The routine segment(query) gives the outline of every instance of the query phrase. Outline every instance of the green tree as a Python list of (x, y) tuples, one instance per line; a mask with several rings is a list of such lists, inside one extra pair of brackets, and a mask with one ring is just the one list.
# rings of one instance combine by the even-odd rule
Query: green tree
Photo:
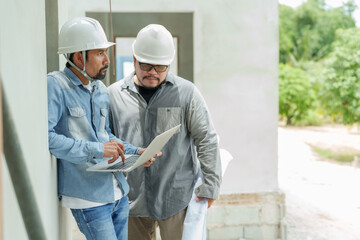
[(306, 118), (309, 111), (313, 106), (314, 98), (314, 92), (312, 89), (310, 81), (305, 71), (283, 64), (279, 64), (279, 114), (285, 118), (287, 125), (291, 125), (301, 121)]
[(294, 14), (294, 22), (296, 34), (296, 39), (294, 39), (293, 60), (297, 62), (302, 61), (306, 61), (312, 59), (314, 53), (314, 49), (318, 44), (321, 38), (318, 32), (316, 27), (317, 23), (321, 17), (323, 4), (319, 4), (317, 0), (309, 0), (297, 8)]
[(336, 38), (333, 44), (333, 49), (325, 63), (326, 70), (323, 75), (323, 90), (321, 93), (321, 99), (327, 113), (335, 120), (340, 120), (345, 124), (351, 124), (360, 122), (360, 29), (356, 28), (343, 30), (344, 29), (339, 29), (336, 33)]
[[(345, 122), (350, 122), (353, 116), (350, 115), (350, 109), (344, 111), (343, 105), (355, 106), (357, 103), (354, 99), (342, 101), (340, 105), (337, 96), (348, 96), (352, 94), (350, 88), (331, 86), (330, 80), (334, 81), (340, 75), (331, 64), (335, 55), (332, 53), (337, 45), (332, 43), (337, 39), (336, 35), (337, 29), (350, 29), (355, 27), (355, 22), (351, 15), (357, 7), (353, 0), (350, 0), (342, 6), (338, 8), (330, 8), (325, 4), (325, 0), (308, 0), (295, 10), (288, 7), (279, 5), (279, 30), (280, 34), (279, 39), (280, 45), (279, 49), (280, 63), (289, 65), (300, 70), (300, 72), (296, 72), (292, 69), (288, 69), (284, 66), (280, 66), (279, 80), (280, 104), (280, 114), (288, 120), (286, 121), (290, 124), (315, 120), (315, 121), (326, 114), (330, 114), (335, 119), (341, 119)], [(346, 73), (342, 73), (343, 76), (342, 85), (347, 85), (343, 82), (354, 84), (355, 80), (354, 74), (354, 68)], [(307, 95), (297, 96), (292, 94), (303, 94), (304, 89), (310, 89)], [(289, 79), (281, 79), (284, 73), (290, 75)], [(305, 101), (304, 96), (308, 97), (311, 101)], [(296, 76), (300, 78), (296, 80), (291, 78)], [(292, 83), (282, 84), (287, 81)], [(323, 63), (328, 59), (326, 65)], [(324, 70), (326, 73), (322, 78)], [(331, 69), (323, 70), (328, 67)], [(348, 78), (352, 75), (354, 78)]]
[(329, 54), (332, 50), (331, 46), (333, 41), (335, 40), (335, 36), (337, 29), (346, 29), (355, 27), (355, 22), (352, 17), (350, 10), (347, 10), (343, 7), (338, 8), (330, 9), (323, 13), (321, 17), (318, 21), (316, 25), (316, 32), (321, 36), (322, 36), (319, 40), (318, 45), (314, 46), (313, 53), (316, 60), (321, 58)]
[(337, 8), (328, 8), (325, 4), (324, 0), (309, 0), (294, 10), (288, 7), (280, 5), (279, 8), (279, 14), (280, 18), (279, 22), (280, 42), (280, 63), (290, 63), (295, 66), (297, 66), (305, 61), (317, 61), (328, 55), (331, 51), (331, 45), (334, 40), (336, 30), (340, 28), (346, 29), (355, 27), (355, 22), (351, 15), (356, 8), (356, 6), (352, 0), (348, 2), (341, 7)]
[(291, 54), (294, 48), (294, 40), (296, 37), (294, 21), (293, 17), (295, 10), (290, 7), (283, 5), (279, 5), (279, 13), (280, 17), (279, 22), (279, 54), (280, 62), (283, 63), (290, 62), (291, 60)]

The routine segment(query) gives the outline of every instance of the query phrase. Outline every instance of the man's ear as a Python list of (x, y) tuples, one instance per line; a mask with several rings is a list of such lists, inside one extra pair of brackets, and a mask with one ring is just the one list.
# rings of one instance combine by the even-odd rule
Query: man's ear
[(75, 52), (73, 56), (73, 62), (75, 65), (81, 69), (83, 69), (84, 65), (83, 61), (83, 57), (81, 52)]

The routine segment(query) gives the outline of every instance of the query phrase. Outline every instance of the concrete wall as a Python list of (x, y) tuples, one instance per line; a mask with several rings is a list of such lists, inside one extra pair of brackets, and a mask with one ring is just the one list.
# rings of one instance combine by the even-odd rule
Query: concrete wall
[[(2, 9), (0, 16), (0, 72), (3, 82), (3, 87), (6, 92), (24, 156), (40, 212), (47, 239), (58, 239), (59, 234), (57, 190), (56, 177), (56, 162), (51, 159), (48, 149), (47, 126), (47, 107), (46, 76), (47, 72), (46, 49), (45, 4), (44, 0), (23, 1), (19, 0), (8, 1), (0, 0), (0, 9)], [(23, 239), (28, 239), (13, 187), (4, 159), (2, 163), (3, 186), (4, 240)]]

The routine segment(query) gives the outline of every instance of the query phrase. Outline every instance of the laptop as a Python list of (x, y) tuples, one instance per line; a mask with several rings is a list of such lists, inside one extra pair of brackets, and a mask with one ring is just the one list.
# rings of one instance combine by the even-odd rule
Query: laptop
[(166, 131), (155, 137), (146, 149), (141, 155), (125, 155), (125, 161), (123, 164), (121, 157), (120, 157), (115, 161), (109, 165), (108, 162), (109, 158), (99, 163), (94, 165), (91, 167), (87, 168), (87, 171), (113, 172), (129, 172), (136, 168), (140, 166), (156, 155), (156, 153), (160, 152), (161, 150), (169, 140), (180, 128), (181, 124), (180, 124)]

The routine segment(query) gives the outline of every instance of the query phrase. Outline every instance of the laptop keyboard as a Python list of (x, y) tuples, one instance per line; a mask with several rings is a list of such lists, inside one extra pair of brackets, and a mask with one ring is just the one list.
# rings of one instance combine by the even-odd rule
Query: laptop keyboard
[(132, 155), (130, 156), (125, 159), (125, 163), (124, 163), (121, 161), (120, 160), (117, 164), (107, 167), (108, 170), (117, 169), (126, 169), (132, 166), (140, 156), (141, 155)]

